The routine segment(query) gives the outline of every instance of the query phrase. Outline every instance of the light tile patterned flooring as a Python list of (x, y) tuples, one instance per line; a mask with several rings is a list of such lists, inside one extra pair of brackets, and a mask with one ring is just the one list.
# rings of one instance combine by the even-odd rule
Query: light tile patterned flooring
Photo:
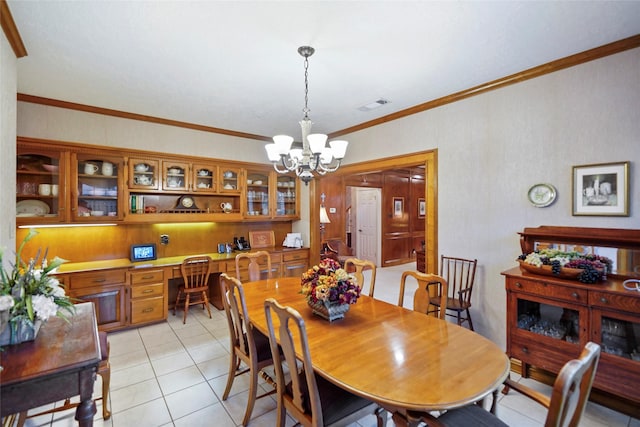
[[(212, 308), (213, 319), (209, 319), (206, 312), (194, 306), (189, 313), (186, 325), (182, 323), (181, 311), (175, 317), (170, 313), (168, 321), (158, 324), (110, 334), (112, 377), (110, 399), (111, 418), (105, 422), (102, 418), (102, 402), (98, 402), (98, 410), (94, 422), (94, 426), (125, 427), (167, 426), (186, 427), (208, 426), (221, 427), (240, 426), (247, 398), (248, 383), (245, 374), (235, 379), (230, 398), (223, 402), (221, 398), (226, 383), (229, 359), (229, 336), (224, 312)], [(512, 391), (506, 396), (500, 394), (498, 416), (510, 425), (520, 427), (538, 427), (543, 425), (546, 410)], [(640, 421), (590, 402), (580, 426), (595, 427), (640, 427)], [(402, 271), (415, 268), (415, 263), (400, 266), (378, 269), (376, 284), (376, 298), (397, 304), (399, 279)], [(250, 427), (275, 426), (275, 400), (270, 396), (256, 401)], [(75, 427), (74, 410), (27, 419), (26, 426)], [(520, 379), (532, 387), (549, 393), (550, 387), (529, 379)], [(368, 416), (352, 426), (375, 427), (375, 417)], [(98, 376), (94, 396), (101, 395), (101, 380)], [(287, 419), (287, 427), (295, 424), (292, 419)], [(50, 405), (34, 411), (49, 409)]]

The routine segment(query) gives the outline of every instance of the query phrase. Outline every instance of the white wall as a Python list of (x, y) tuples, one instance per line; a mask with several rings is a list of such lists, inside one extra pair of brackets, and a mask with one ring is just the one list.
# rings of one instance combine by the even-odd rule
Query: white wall
[[(640, 186), (638, 182), (638, 167), (640, 159), (640, 49), (635, 49), (451, 104), (346, 136), (351, 143), (347, 161), (356, 162), (434, 148), (438, 148), (438, 237), (440, 254), (478, 259), (479, 271), (472, 315), (476, 330), (498, 343), (505, 344), (505, 295), (502, 271), (515, 266), (520, 250), (517, 232), (526, 227), (556, 225), (637, 229), (640, 225)], [(631, 217), (594, 217), (572, 216), (571, 195), (572, 166), (576, 165), (630, 160)], [(526, 194), (531, 185), (542, 182), (554, 184), (558, 191), (556, 202), (548, 208), (535, 208), (529, 204)]]
[(16, 121), (17, 59), (3, 31), (0, 31), (0, 167), (0, 180), (2, 184), (0, 194), (0, 205), (2, 213), (0, 215), (0, 248), (5, 248), (4, 267), (8, 268), (8, 261), (14, 261), (13, 255), (15, 250), (15, 214), (16, 206), (15, 199), (16, 177)]
[[(640, 154), (640, 49), (635, 49), (388, 123), (345, 136), (350, 145), (345, 164), (438, 148), (439, 253), (479, 259), (479, 270), (473, 312), (476, 330), (503, 346), (505, 342), (505, 301), (504, 282), (500, 272), (516, 265), (515, 259), (520, 253), (517, 232), (524, 228), (542, 225), (563, 225), (597, 227), (640, 228), (640, 195), (636, 170)], [(261, 142), (25, 103), (18, 103), (18, 135), (43, 138), (267, 163)], [(571, 167), (574, 165), (631, 160), (631, 217), (575, 217), (571, 215)], [(527, 202), (526, 193), (532, 185), (541, 182), (552, 183), (558, 190), (558, 200), (548, 208), (534, 208)], [(294, 230), (309, 235), (308, 206), (303, 202), (303, 220), (294, 225)], [(308, 200), (306, 190), (301, 200)]]

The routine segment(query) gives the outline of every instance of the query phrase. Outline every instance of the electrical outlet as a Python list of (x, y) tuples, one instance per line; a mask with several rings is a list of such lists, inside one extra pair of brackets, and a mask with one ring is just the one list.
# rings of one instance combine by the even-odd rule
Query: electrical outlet
[(169, 244), (169, 235), (165, 234), (161, 234), (160, 237), (160, 242), (162, 245), (166, 245)]

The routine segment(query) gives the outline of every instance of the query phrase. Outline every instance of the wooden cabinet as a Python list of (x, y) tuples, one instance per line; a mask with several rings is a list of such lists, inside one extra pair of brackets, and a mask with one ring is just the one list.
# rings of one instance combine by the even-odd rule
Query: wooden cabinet
[(159, 160), (144, 158), (140, 158), (130, 157), (128, 160), (128, 188), (136, 190), (158, 190), (160, 181), (159, 176), (160, 175)]
[(167, 297), (167, 281), (165, 280), (164, 269), (150, 269), (132, 270), (130, 274), (130, 283), (131, 287), (130, 300), (131, 325), (138, 325), (162, 320), (166, 319), (168, 310)]
[[(556, 228), (546, 227), (547, 235), (541, 235), (538, 229), (526, 229), (522, 236), (523, 253), (528, 253), (535, 247), (533, 239), (539, 244), (554, 245), (562, 250), (569, 246), (580, 245), (583, 251), (597, 251), (597, 248), (613, 249), (614, 272), (608, 275), (607, 279), (593, 284), (583, 284), (575, 280), (562, 279), (552, 276), (534, 274), (515, 268), (505, 271), (507, 299), (507, 354), (522, 363), (522, 376), (528, 376), (530, 365), (555, 373), (569, 360), (578, 356), (583, 346), (590, 340), (602, 345), (602, 353), (593, 387), (635, 402), (640, 402), (637, 387), (640, 382), (640, 293), (626, 290), (623, 286), (630, 260), (636, 269), (639, 264), (640, 230), (616, 230), (561, 227)], [(554, 237), (554, 231), (560, 234)]]
[(68, 166), (68, 154), (62, 151), (44, 149), (43, 147), (27, 145), (18, 146), (17, 152), (16, 177), (16, 220), (17, 226), (35, 221), (42, 223), (56, 223), (68, 220), (68, 209), (66, 191), (66, 170)]
[(127, 325), (126, 286), (127, 269), (110, 269), (70, 274), (60, 279), (68, 288), (70, 297), (87, 302), (94, 302), (97, 320), (100, 330), (114, 330), (119, 329)]
[(272, 198), (274, 202), (274, 218), (298, 218), (300, 210), (298, 181), (295, 176), (276, 174), (276, 184)]
[(426, 273), (425, 250), (419, 250), (417, 251), (416, 252), (416, 267), (417, 271), (424, 273)]
[(123, 219), (123, 207), (124, 157), (106, 156), (93, 153), (71, 153), (71, 220), (75, 222), (102, 222)]
[(282, 254), (282, 262), (281, 275), (285, 277), (301, 277), (301, 275), (309, 269), (309, 255), (308, 250), (289, 251)]
[(244, 214), (247, 219), (252, 219), (263, 220), (272, 216), (270, 191), (271, 185), (269, 171), (265, 171), (250, 169), (246, 171), (246, 206), (244, 210)]

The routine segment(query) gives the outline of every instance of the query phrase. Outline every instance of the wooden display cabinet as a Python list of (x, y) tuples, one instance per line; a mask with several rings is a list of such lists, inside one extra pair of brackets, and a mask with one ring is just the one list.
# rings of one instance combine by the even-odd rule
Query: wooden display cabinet
[(136, 158), (128, 158), (128, 185), (129, 189), (140, 190), (159, 190), (159, 177), (160, 171), (159, 164), (160, 164), (159, 160)]
[(191, 190), (198, 193), (217, 193), (218, 191), (217, 185), (218, 173), (218, 169), (216, 165), (201, 163), (194, 163), (192, 166), (192, 175), (191, 180), (193, 184)]
[(191, 185), (190, 166), (188, 163), (171, 160), (162, 160), (162, 177), (161, 188), (163, 191), (178, 192), (185, 192), (189, 190)]
[(295, 175), (284, 175), (278, 174), (274, 171), (276, 181), (276, 185), (274, 189), (275, 194), (271, 197), (275, 202), (275, 210), (274, 217), (279, 218), (298, 218), (300, 209), (299, 200), (299, 182)]
[(246, 193), (245, 197), (246, 203), (244, 214), (247, 219), (252, 219), (263, 220), (272, 216), (270, 201), (270, 175), (268, 171), (264, 171), (249, 169), (246, 172)]
[(218, 165), (218, 179), (219, 187), (218, 189), (220, 193), (227, 193), (238, 194), (243, 190), (242, 177), (242, 169), (236, 166), (222, 165)]
[(607, 256), (613, 260), (614, 267), (605, 280), (592, 284), (583, 284), (576, 280), (559, 278), (557, 276), (536, 274), (515, 267), (502, 273), (506, 278), (507, 306), (507, 354), (521, 362), (523, 377), (529, 377), (531, 366), (555, 373), (569, 360), (578, 356), (583, 346), (590, 340), (602, 345), (602, 353), (594, 383), (594, 388), (640, 404), (637, 388), (640, 383), (640, 292), (627, 290), (622, 286), (625, 279), (639, 277), (640, 263), (640, 230), (607, 229), (543, 226), (538, 228), (527, 228), (521, 234), (522, 253), (529, 253), (539, 248), (548, 247), (566, 251), (578, 250), (584, 253), (594, 253)]
[(123, 220), (123, 194), (124, 158), (87, 153), (71, 153), (71, 220), (75, 222), (89, 222)]
[(68, 220), (68, 210), (66, 192), (66, 174), (68, 166), (68, 153), (54, 150), (47, 150), (40, 147), (34, 147), (27, 145), (21, 145), (17, 151), (16, 178), (16, 222), (18, 226), (27, 223), (56, 223)]

